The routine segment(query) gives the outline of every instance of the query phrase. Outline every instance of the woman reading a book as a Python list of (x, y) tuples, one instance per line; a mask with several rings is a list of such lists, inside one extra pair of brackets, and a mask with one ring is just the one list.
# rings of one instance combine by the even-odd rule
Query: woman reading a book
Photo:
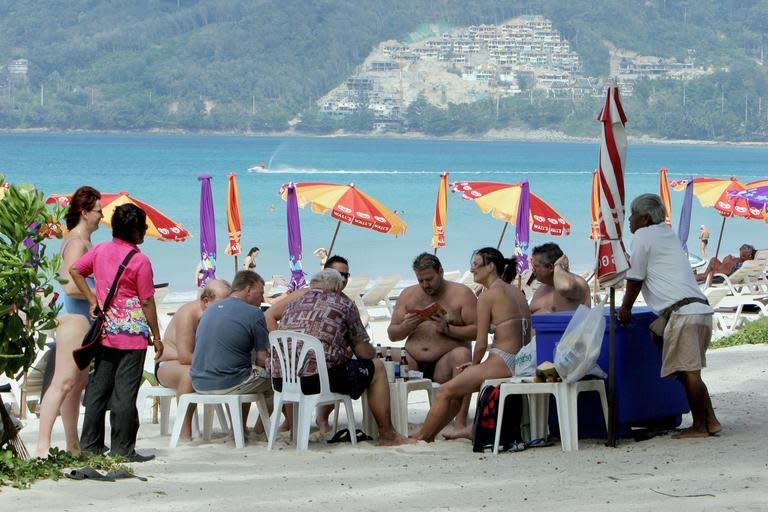
[[(470, 269), (476, 282), (485, 287), (478, 300), (477, 312), (477, 337), (471, 362), (461, 366), (458, 375), (440, 387), (424, 424), (416, 437), (430, 443), (456, 414), (464, 396), (477, 391), (486, 379), (507, 378), (514, 376), (515, 355), (523, 345), (530, 341), (530, 321), (531, 313), (524, 295), (519, 289), (510, 284), (516, 275), (517, 263), (515, 258), (507, 259), (496, 249), (488, 247), (476, 251), (473, 255)], [(447, 438), (471, 437), (471, 430), (455, 431)], [(492, 327), (496, 328), (492, 347), (488, 350), (488, 335)], [(489, 356), (483, 361), (487, 350)]]

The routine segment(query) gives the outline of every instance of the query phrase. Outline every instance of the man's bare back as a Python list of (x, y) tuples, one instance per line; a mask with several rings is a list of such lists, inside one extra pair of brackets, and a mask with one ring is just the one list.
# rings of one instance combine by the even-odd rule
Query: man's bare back
[[(202, 315), (203, 309), (199, 300), (195, 300), (180, 307), (174, 314), (163, 336), (165, 346), (165, 350), (160, 362), (179, 360), (179, 352), (181, 349), (182, 357), (182, 364), (191, 364), (191, 355), (194, 348), (196, 329)], [(189, 360), (184, 356), (188, 353)]]

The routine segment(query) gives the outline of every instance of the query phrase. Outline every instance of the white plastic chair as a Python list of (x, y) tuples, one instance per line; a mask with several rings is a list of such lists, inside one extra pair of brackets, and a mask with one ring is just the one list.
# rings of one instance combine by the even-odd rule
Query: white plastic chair
[(563, 382), (549, 383), (542, 383), (522, 382), (522, 378), (503, 381), (486, 381), (482, 386), (500, 384), (500, 390), (497, 425), (493, 453), (498, 454), (505, 400), (508, 395), (528, 395), (528, 403), (530, 414), (530, 422), (531, 438), (545, 438), (548, 423), (549, 401), (549, 395), (555, 395), (562, 451), (578, 451), (578, 411), (577, 403), (578, 393), (592, 391), (598, 392), (600, 396), (606, 429), (608, 428), (608, 409), (604, 380), (584, 380), (571, 384)]
[(222, 406), (226, 405), (229, 409), (231, 420), (231, 432), (234, 438), (236, 448), (244, 448), (244, 432), (241, 406), (245, 403), (257, 403), (259, 414), (266, 432), (271, 432), (270, 419), (264, 394), (228, 394), (222, 395), (192, 393), (182, 395), (179, 399), (170, 444), (170, 448), (175, 448), (178, 442), (185, 414), (191, 404), (204, 404), (204, 417), (203, 440), (209, 440), (212, 429), (213, 418), (212, 413), (215, 411), (221, 424), (226, 425), (226, 418), (223, 412)]
[[(417, 391), (426, 391), (430, 407), (434, 400), (439, 384), (427, 379), (411, 379), (407, 381), (399, 380), (389, 383), (390, 395), (390, 415), (393, 426), (397, 432), (406, 437), (409, 435), (408, 422), (408, 397), (410, 393)], [(363, 413), (362, 430), (375, 439), (378, 439), (378, 428), (368, 403), (367, 391), (362, 394), (362, 407)], [(335, 415), (339, 414), (337, 409)]]
[[(324, 350), (321, 342), (317, 338), (303, 333), (281, 330), (269, 332), (270, 349), (273, 368), (279, 364), (282, 380), (282, 391), (274, 390), (273, 405), (273, 419), (267, 448), (271, 450), (277, 435), (280, 412), (284, 403), (294, 403), (293, 429), (296, 434), (296, 451), (306, 451), (308, 447), (310, 426), (313, 414), (318, 405), (344, 403), (347, 416), (347, 420), (352, 444), (356, 444), (354, 413), (350, 396), (331, 392), (329, 382)], [(314, 353), (317, 363), (317, 369), (320, 381), (320, 394), (306, 395), (302, 392), (298, 374), (311, 352)]]
[(159, 412), (161, 436), (169, 435), (170, 431), (169, 427), (170, 421), (170, 412), (172, 400), (176, 397), (176, 390), (160, 386), (141, 386), (137, 398), (137, 408), (139, 415), (139, 420), (141, 421), (146, 404), (147, 399), (152, 398), (159, 398)]

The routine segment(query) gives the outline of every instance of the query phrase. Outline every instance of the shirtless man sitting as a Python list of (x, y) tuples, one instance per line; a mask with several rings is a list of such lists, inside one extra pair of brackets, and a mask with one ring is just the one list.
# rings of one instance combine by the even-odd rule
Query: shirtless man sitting
[(580, 304), (591, 306), (590, 289), (585, 279), (569, 271), (569, 261), (557, 244), (547, 243), (533, 248), (531, 262), (534, 275), (541, 284), (531, 300), (530, 307), (532, 314), (537, 314), (576, 310)]
[[(428, 253), (422, 253), (413, 261), (413, 267), (418, 283), (403, 290), (398, 298), (388, 330), (390, 340), (399, 341), (407, 338), (405, 346), (410, 368), (418, 367), (425, 377), (439, 383), (444, 383), (456, 376), (459, 367), (471, 362), (470, 344), (477, 336), (477, 298), (469, 287), (459, 283), (444, 280), (442, 265), (437, 257)], [(470, 396), (466, 395), (456, 417), (456, 432), (465, 431), (467, 427), (467, 414)], [(428, 317), (414, 311), (426, 308), (435, 302), (445, 310)]]
[(697, 282), (705, 282), (709, 276), (712, 276), (712, 282), (722, 282), (723, 278), (715, 274), (721, 274), (729, 276), (741, 267), (745, 261), (753, 260), (757, 251), (751, 244), (743, 244), (739, 250), (739, 256), (728, 255), (721, 261), (716, 257), (711, 258), (704, 272), (700, 274), (695, 275)]
[[(184, 394), (194, 392), (190, 375), (190, 371), (197, 327), (204, 310), (211, 304), (229, 296), (231, 289), (230, 285), (227, 281), (215, 279), (208, 282), (202, 292), (199, 299), (188, 303), (180, 307), (173, 316), (171, 321), (164, 333), (163, 339), (165, 348), (161, 360), (155, 365), (155, 375), (158, 381), (162, 386), (175, 389), (178, 397)], [(194, 409), (190, 408), (185, 417), (181, 432), (181, 438), (187, 440), (191, 439), (191, 423)]]

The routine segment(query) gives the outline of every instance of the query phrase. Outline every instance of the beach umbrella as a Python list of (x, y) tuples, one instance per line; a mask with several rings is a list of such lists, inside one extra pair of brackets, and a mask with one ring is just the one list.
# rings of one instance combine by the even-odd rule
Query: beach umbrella
[[(527, 220), (530, 219), (530, 193), (528, 180), (521, 181), (521, 188), (520, 199), (518, 203), (518, 213), (516, 218), (515, 253), (517, 260), (518, 274), (522, 274), (528, 267), (527, 251), (529, 244), (530, 233), (529, 232), (530, 226)], [(522, 287), (520, 279), (519, 280), (519, 287)]]
[(591, 218), (589, 239), (596, 242), (600, 240), (600, 224), (599, 220), (600, 212), (600, 200), (599, 177), (598, 170), (593, 170), (590, 202), (590, 220)]
[(216, 249), (215, 218), (211, 187), (211, 175), (203, 174), (197, 177), (201, 184), (200, 207), (200, 254), (201, 260), (199, 270), (197, 276), (197, 286), (202, 289), (208, 281), (216, 278)]
[(689, 236), (690, 228), (691, 214), (693, 198), (693, 183), (690, 178), (689, 181), (685, 187), (685, 192), (683, 204), (681, 208), (678, 226), (678, 237), (686, 254), (688, 255), (687, 240)]
[(749, 219), (762, 219), (768, 224), (768, 178), (747, 183), (744, 190), (736, 192), (730, 193), (730, 197), (739, 201), (743, 201), (742, 206), (746, 206), (749, 211)]
[(590, 201), (590, 230), (589, 239), (594, 241), (595, 258), (594, 281), (594, 288), (593, 297), (596, 302), (599, 296), (599, 280), (597, 276), (598, 272), (599, 259), (598, 254), (600, 242), (600, 196), (599, 171), (595, 169), (592, 175), (592, 181)]
[[(103, 216), (101, 223), (107, 226), (111, 226), (111, 219), (115, 209), (122, 204), (134, 204), (143, 210), (147, 216), (148, 231), (145, 235), (163, 241), (184, 241), (191, 235), (182, 224), (174, 221), (160, 211), (146, 203), (132, 196), (128, 192), (108, 193), (101, 192), (101, 203)], [(46, 199), (47, 204), (57, 203), (62, 206), (67, 206), (73, 194), (53, 194)]]
[(660, 171), (659, 196), (661, 199), (665, 209), (665, 223), (669, 226), (671, 226), (671, 215), (672, 217), (671, 199), (669, 187), (669, 183), (667, 177), (667, 168), (661, 168)]
[(224, 251), (227, 255), (234, 256), (234, 260), (235, 274), (238, 269), (238, 256), (241, 251), (241, 231), (240, 210), (239, 197), (235, 173), (228, 173), (227, 204), (227, 222), (229, 242)]
[(735, 193), (745, 189), (745, 185), (733, 177), (727, 178), (696, 177), (686, 180), (673, 180), (670, 185), (674, 191), (685, 191), (688, 183), (692, 183), (693, 194), (704, 208), (712, 207), (723, 217), (722, 221), (715, 254), (715, 258), (718, 257), (726, 220), (730, 217), (736, 216), (751, 219), (763, 218), (748, 207), (746, 199), (734, 196)]
[(610, 286), (609, 345), (609, 396), (608, 445), (616, 447), (616, 434), (617, 399), (615, 389), (615, 285), (624, 277), (629, 265), (622, 239), (622, 230), (625, 206), (624, 173), (626, 160), (627, 140), (625, 129), (626, 117), (621, 104), (618, 87), (608, 87), (605, 103), (597, 119), (602, 125), (598, 164), (600, 207), (600, 243), (598, 253), (598, 278), (603, 286)]
[(440, 179), (436, 201), (435, 210), (433, 220), (433, 235), (431, 244), (436, 255), (437, 249), (445, 246), (445, 229), (447, 221), (447, 206), (448, 184), (448, 173), (445, 172), (440, 175)]
[[(397, 236), (405, 233), (408, 225), (394, 213), (377, 200), (362, 191), (353, 184), (346, 185), (342, 184), (315, 182), (295, 183), (298, 206), (302, 208), (309, 204), (314, 213), (325, 214), (330, 212), (331, 217), (338, 221), (328, 252), (331, 254), (342, 222), (364, 228)], [(283, 200), (287, 200), (287, 184), (283, 184), (279, 192)]]
[(289, 286), (289, 290), (295, 290), (306, 286), (304, 275), (301, 262), (302, 258), (302, 243), (296, 189), (293, 183), (289, 183), (286, 194), (286, 215), (288, 242), (289, 256), (291, 275)]
[[(473, 200), (481, 211), (505, 222), (497, 247), (500, 247), (508, 224), (517, 222), (520, 199), (522, 195), (522, 183), (513, 184), (494, 182), (466, 181), (452, 183), (452, 191), (461, 193), (464, 200)], [(529, 229), (537, 233), (548, 234), (554, 236), (565, 236), (570, 234), (570, 224), (555, 209), (534, 193), (529, 192)]]

